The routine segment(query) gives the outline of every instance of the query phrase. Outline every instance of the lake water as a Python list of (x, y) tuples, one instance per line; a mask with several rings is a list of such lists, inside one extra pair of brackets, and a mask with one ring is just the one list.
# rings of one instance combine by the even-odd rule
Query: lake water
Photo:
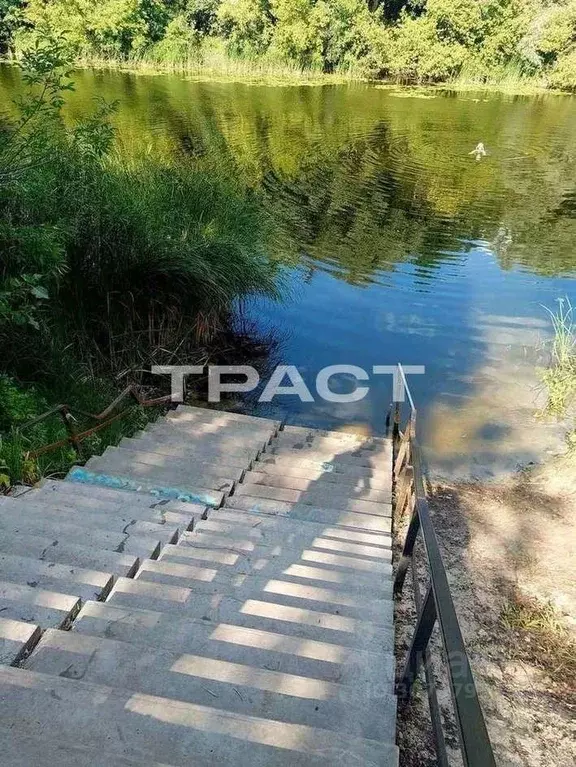
[[(283, 263), (288, 295), (282, 304), (260, 301), (248, 307), (250, 316), (264, 331), (273, 330), (279, 339), (277, 361), (297, 366), (312, 389), (317, 371), (326, 365), (351, 364), (370, 371), (373, 365), (424, 365), (427, 374), (410, 379), (431, 469), (449, 476), (498, 475), (563, 448), (563, 425), (534, 418), (543, 401), (535, 368), (546, 359), (544, 344), (550, 333), (546, 307), (554, 308), (559, 297), (576, 298), (576, 98), (555, 95), (531, 97), (396, 90), (370, 85), (273, 87), (228, 83), (192, 82), (178, 76), (137, 76), (126, 73), (80, 72), (66, 112), (75, 119), (92, 109), (95, 96), (118, 102), (116, 121), (123, 150), (180, 151), (199, 164), (217, 157), (263, 194), (276, 226), (272, 255)], [(381, 434), (391, 396), (390, 377), (372, 377), (368, 397), (349, 406), (325, 402), (303, 403), (291, 396), (256, 410), (303, 423), (339, 429), (354, 426)], [(19, 87), (17, 70), (0, 68), (0, 98), (5, 108)], [(469, 153), (481, 140), (489, 153), (478, 162)], [(349, 390), (350, 381), (335, 379), (335, 389)]]

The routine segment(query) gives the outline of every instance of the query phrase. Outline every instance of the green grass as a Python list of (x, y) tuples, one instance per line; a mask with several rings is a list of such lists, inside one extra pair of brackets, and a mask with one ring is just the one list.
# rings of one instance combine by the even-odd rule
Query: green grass
[(184, 75), (189, 79), (198, 80), (234, 81), (286, 85), (318, 85), (366, 79), (360, 70), (342, 68), (328, 74), (318, 67), (303, 67), (294, 62), (268, 57), (250, 58), (233, 56), (220, 47), (212, 47), (203, 50), (197, 54), (186, 58), (173, 60), (160, 58), (152, 54), (134, 55), (127, 58), (90, 56), (78, 57), (76, 64), (81, 67), (103, 69), (120, 69), (148, 74), (161, 73), (172, 73)]
[(499, 67), (485, 68), (471, 62), (463, 65), (458, 75), (451, 79), (444, 84), (455, 90), (494, 91), (515, 94), (524, 94), (528, 95), (550, 90), (550, 84), (546, 76), (542, 74), (535, 76), (527, 74), (514, 61)]
[(576, 398), (576, 319), (574, 308), (568, 298), (558, 300), (558, 310), (547, 309), (551, 320), (554, 334), (550, 350), (551, 358), (549, 367), (542, 372), (542, 381), (546, 389), (548, 398), (547, 407), (547, 412), (557, 416), (563, 416)]
[[(31, 94), (20, 104), (20, 119), (0, 126), (0, 327), (2, 358), (0, 362), (0, 482), (33, 481), (46, 473), (64, 471), (79, 458), (68, 445), (33, 462), (30, 453), (67, 435), (57, 417), (22, 432), (22, 425), (61, 402), (91, 413), (100, 413), (129, 382), (158, 388), (158, 377), (145, 372), (154, 364), (199, 364), (224, 355), (221, 347), (245, 349), (231, 332), (236, 302), (257, 294), (279, 296), (276, 272), (266, 249), (271, 226), (258, 197), (220, 165), (199, 167), (187, 156), (124, 156), (114, 151), (107, 106), (71, 129), (59, 118), (66, 81), (60, 43), (48, 41), (29, 55)], [(100, 451), (148, 421), (150, 411), (135, 407), (127, 417), (85, 441), (86, 455)]]
[[(163, 411), (162, 407), (145, 408), (127, 401), (121, 404), (116, 412), (124, 411), (123, 417), (82, 440), (79, 453), (68, 443), (37, 456), (33, 454), (43, 447), (65, 440), (69, 435), (59, 415), (55, 413), (33, 427), (25, 428), (28, 422), (48, 411), (54, 403), (60, 401), (58, 395), (65, 391), (67, 404), (86, 412), (98, 413), (105, 409), (118, 393), (111, 381), (93, 379), (85, 382), (74, 370), (70, 370), (53, 390), (18, 382), (5, 375), (0, 376), (0, 492), (17, 483), (32, 484), (47, 476), (63, 476), (71, 466), (94, 454), (100, 454), (110, 445), (115, 445), (124, 436), (129, 436), (156, 418)], [(95, 420), (76, 414), (74, 424), (78, 434), (96, 425)]]

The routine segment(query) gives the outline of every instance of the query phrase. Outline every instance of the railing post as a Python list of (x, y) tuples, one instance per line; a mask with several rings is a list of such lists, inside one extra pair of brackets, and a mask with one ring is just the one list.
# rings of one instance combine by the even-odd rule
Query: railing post
[(431, 585), (429, 585), (424, 600), (403, 672), (397, 686), (397, 694), (401, 703), (406, 704), (410, 698), (412, 687), (418, 673), (419, 665), (426, 649), (437, 617), (435, 601)]
[(397, 480), (395, 490), (395, 518), (398, 520), (402, 519), (406, 502), (410, 498), (413, 481), (413, 466), (407, 465), (402, 473)]
[(393, 443), (396, 448), (399, 437), (400, 423), (401, 411), (401, 407), (399, 402), (395, 402), (394, 409), (394, 413), (393, 438)]
[(402, 591), (407, 571), (412, 560), (413, 552), (420, 526), (420, 520), (418, 510), (418, 500), (417, 498), (407, 533), (401, 559), (398, 566), (394, 582), (393, 592), (395, 596), (399, 595)]
[(82, 458), (82, 451), (81, 444), (77, 436), (74, 424), (74, 418), (67, 407), (64, 405), (60, 411), (65, 426), (68, 433), (70, 442), (73, 444), (79, 458)]

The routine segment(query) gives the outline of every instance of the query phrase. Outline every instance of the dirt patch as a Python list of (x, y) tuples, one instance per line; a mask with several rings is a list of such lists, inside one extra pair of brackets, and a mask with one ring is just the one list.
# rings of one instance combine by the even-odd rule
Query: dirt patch
[[(545, 764), (567, 767), (576, 763), (576, 679), (575, 654), (576, 624), (576, 459), (566, 456), (547, 465), (499, 483), (433, 484), (430, 489), (430, 505), (453, 596), (498, 765), (502, 767), (540, 767)], [(399, 740), (402, 767), (437, 765), (431, 738), (427, 699), (421, 683), (410, 706), (399, 714)], [(432, 645), (442, 715), (448, 738), (450, 764), (461, 764), (448, 687), (441, 662), (440, 639), (435, 634)], [(397, 655), (401, 667), (415, 618), (409, 578), (405, 594), (397, 605)], [(426, 573), (420, 570), (420, 582), (425, 583)]]

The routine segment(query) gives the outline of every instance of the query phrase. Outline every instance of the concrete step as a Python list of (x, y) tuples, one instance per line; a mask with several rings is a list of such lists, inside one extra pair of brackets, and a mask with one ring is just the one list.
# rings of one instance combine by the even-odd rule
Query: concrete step
[[(13, 534), (34, 535), (45, 537), (50, 537), (52, 541), (63, 541), (100, 549), (106, 549), (124, 554), (130, 554), (142, 558), (155, 558), (161, 549), (161, 542), (159, 538), (150, 536), (132, 535), (129, 529), (126, 533), (94, 529), (89, 527), (61, 522), (39, 516), (28, 518), (25, 513), (18, 515), (7, 515), (2, 513), (3, 507), (0, 507), (0, 537)], [(175, 537), (168, 536), (166, 542), (175, 542)], [(22, 502), (22, 511), (25, 508)]]
[(360, 491), (356, 493), (352, 488), (344, 488), (326, 483), (321, 486), (312, 483), (308, 488), (301, 490), (275, 486), (264, 483), (255, 483), (248, 479), (237, 485), (234, 491), (234, 496), (245, 495), (295, 503), (303, 503), (311, 505), (321, 505), (332, 508), (347, 508), (351, 501), (359, 501), (363, 503), (391, 504), (391, 492), (369, 490), (364, 492)]
[[(62, 511), (73, 510), (79, 515), (92, 512), (99, 514), (106, 514), (115, 519), (120, 517), (139, 521), (148, 522), (158, 525), (176, 528), (183, 530), (192, 529), (195, 520), (202, 518), (205, 507), (199, 507), (202, 511), (196, 514), (171, 511), (169, 506), (162, 504), (158, 504), (152, 508), (105, 502), (88, 496), (77, 496), (73, 488), (64, 493), (40, 493), (34, 490), (26, 494), (22, 501), (26, 500), (34, 505), (52, 509), (58, 509)], [(0, 498), (0, 506), (4, 500)]]
[(249, 577), (236, 584), (214, 584), (196, 581), (193, 588), (157, 583), (140, 579), (136, 580), (120, 578), (116, 581), (108, 601), (113, 604), (189, 615), (193, 617), (202, 617), (214, 602), (227, 597), (238, 602), (257, 600), (267, 603), (317, 611), (386, 626), (391, 625), (393, 618), (393, 604), (391, 600), (371, 597), (365, 599), (340, 589), (300, 584), (283, 579)]
[(119, 509), (117, 515), (92, 509), (78, 509), (66, 506), (56, 506), (49, 504), (35, 504), (26, 500), (28, 493), (23, 499), (5, 499), (0, 505), (0, 528), (5, 519), (17, 519), (21, 524), (23, 515), (30, 529), (34, 528), (36, 520), (51, 521), (57, 526), (61, 522), (65, 524), (73, 524), (88, 528), (113, 532), (120, 532), (138, 535), (151, 536), (163, 542), (172, 542), (177, 539), (181, 528), (175, 525), (161, 524), (135, 519), (126, 514), (124, 509)]
[(209, 481), (216, 487), (224, 483), (231, 483), (241, 479), (244, 469), (226, 465), (226, 456), (224, 455), (212, 462), (198, 459), (198, 456), (185, 458), (141, 450), (134, 450), (123, 447), (109, 447), (102, 457), (111, 458), (119, 467), (130, 466), (134, 463), (149, 465), (167, 472), (186, 475), (188, 482), (204, 480), (198, 484), (205, 484)]
[(225, 433), (239, 437), (247, 437), (251, 436), (255, 439), (260, 439), (267, 441), (276, 435), (277, 430), (274, 422), (264, 420), (260, 422), (247, 422), (220, 417), (208, 419), (195, 417), (180, 411), (171, 411), (157, 421), (158, 424), (168, 424), (181, 428), (192, 436), (218, 435)]
[(231, 508), (249, 511), (256, 513), (277, 515), (297, 519), (362, 530), (383, 533), (391, 533), (391, 507), (380, 506), (379, 513), (375, 514), (336, 509), (322, 508), (304, 504), (292, 504), (285, 502), (275, 501), (247, 496), (234, 496), (230, 503)]
[[(111, 639), (52, 630), (45, 633), (32, 655), (25, 662), (23, 667), (30, 670), (119, 688), (243, 714), (295, 724), (307, 725), (387, 742), (394, 740), (396, 707), (392, 693), (393, 663), (381, 664), (371, 669), (357, 669), (356, 678), (338, 682), (315, 678), (304, 673), (311, 663), (295, 663), (295, 673), (254, 665), (249, 649), (235, 661), (208, 656), (202, 647), (199, 654), (145, 647)], [(378, 685), (374, 683), (379, 671), (385, 674)]]
[(30, 535), (17, 532), (8, 532), (2, 528), (0, 536), (0, 551), (38, 559), (50, 563), (59, 563), (76, 567), (93, 568), (97, 570), (109, 571), (120, 576), (131, 577), (139, 565), (139, 559), (134, 555), (116, 552), (64, 541), (56, 537)]
[(176, 561), (167, 559), (162, 561), (144, 560), (136, 576), (140, 580), (204, 590), (207, 583), (214, 593), (221, 587), (225, 590), (241, 585), (249, 586), (260, 583), (266, 578), (275, 578), (291, 584), (332, 589), (348, 594), (357, 594), (359, 598), (371, 596), (377, 599), (392, 599), (391, 565), (388, 572), (377, 577), (372, 574), (367, 575), (301, 562), (297, 554), (286, 552), (283, 557), (269, 558), (260, 558), (251, 564), (244, 561), (244, 566), (236, 569), (219, 569), (197, 563)]
[(218, 499), (222, 498), (224, 493), (230, 492), (234, 485), (234, 478), (213, 474), (196, 473), (193, 467), (170, 468), (142, 463), (132, 459), (130, 455), (124, 455), (129, 451), (123, 451), (121, 456), (118, 448), (110, 448), (101, 456), (94, 456), (86, 463), (85, 468), (99, 474), (107, 474), (113, 477), (126, 477), (137, 484), (141, 480), (168, 487), (180, 488), (195, 498), (202, 498), (207, 497), (206, 505), (219, 505)]
[(190, 536), (183, 545), (165, 545), (158, 560), (201, 565), (218, 570), (246, 574), (256, 571), (268, 574), (276, 568), (287, 567), (294, 563), (298, 563), (313, 567), (324, 567), (358, 577), (358, 582), (366, 582), (371, 585), (380, 578), (390, 576), (392, 570), (390, 553), (386, 560), (346, 555), (304, 547), (290, 546), (280, 542), (275, 545), (257, 543), (251, 546), (249, 551), (234, 548), (234, 544), (228, 538), (227, 545), (220, 540), (220, 546), (208, 546), (201, 534), (197, 540)]
[(302, 491), (325, 489), (330, 491), (344, 493), (365, 500), (379, 500), (381, 494), (390, 497), (391, 489), (391, 475), (387, 481), (375, 481), (371, 478), (358, 478), (326, 473), (312, 479), (288, 475), (265, 473), (250, 470), (245, 472), (243, 479), (244, 484), (252, 483), (281, 488), (287, 488)]
[[(136, 470), (132, 476), (126, 476), (118, 474), (109, 474), (105, 472), (94, 471), (87, 467), (76, 467), (69, 472), (66, 479), (72, 482), (113, 488), (132, 492), (147, 493), (161, 500), (181, 501), (208, 506), (218, 507), (222, 502), (224, 494), (218, 491), (196, 487), (182, 486), (173, 486), (165, 483), (166, 478), (162, 477), (157, 482), (153, 476), (148, 479), (144, 476), (136, 476)], [(139, 463), (143, 474), (154, 468)]]
[[(238, 470), (244, 470), (249, 462), (247, 458), (251, 451), (226, 449), (225, 443), (222, 447), (211, 448), (208, 444), (190, 444), (189, 440), (183, 440), (176, 443), (151, 436), (143, 432), (143, 436), (136, 438), (123, 438), (117, 447), (137, 451), (143, 451), (161, 456), (171, 456), (180, 461), (194, 462), (194, 466), (201, 463), (210, 465), (223, 463), (228, 467), (232, 467)], [(251, 454), (252, 459), (256, 457), (258, 451), (254, 450)]]
[(96, 599), (105, 598), (113, 586), (113, 574), (66, 565), (47, 562), (41, 560), (9, 554), (0, 554), (0, 580), (26, 585), (45, 590), (56, 591), (72, 595), (85, 601)]
[[(11, 665), (16, 663), (23, 658), (38, 641), (41, 634), (41, 629), (37, 625), (16, 620), (0, 617), (0, 664), (5, 665)], [(2, 756), (2, 764), (5, 764), (4, 759), (4, 754), (1, 750)]]
[(64, 628), (68, 626), (80, 609), (81, 603), (78, 597), (67, 594), (0, 580), (0, 614), (3, 618), (40, 625), (42, 627)]
[(368, 451), (378, 451), (388, 449), (390, 442), (386, 439), (332, 432), (320, 432), (313, 430), (303, 434), (295, 434), (284, 429), (278, 432), (274, 439), (275, 444), (286, 446), (303, 447), (319, 446), (318, 447)]
[(74, 632), (163, 649), (172, 652), (202, 653), (214, 658), (236, 662), (249, 659), (250, 664), (289, 673), (296, 673), (296, 663), (308, 676), (329, 681), (343, 682), (344, 677), (353, 685), (357, 667), (367, 668), (371, 666), (378, 677), (383, 680), (393, 672), (391, 663), (394, 647), (394, 629), (359, 623), (336, 629), (329, 627), (336, 617), (316, 613), (310, 621), (293, 619), (277, 620), (259, 615), (257, 610), (237, 610), (233, 623), (190, 618), (143, 609), (118, 607), (108, 602), (87, 602), (74, 622)]
[(355, 441), (369, 439), (378, 442), (388, 441), (385, 437), (372, 436), (356, 431), (329, 430), (304, 426), (291, 425), (285, 424), (279, 432), (279, 435), (292, 436), (297, 436), (301, 438), (313, 438), (317, 437), (326, 438)]
[(223, 420), (259, 426), (265, 428), (271, 428), (275, 433), (280, 428), (281, 422), (277, 420), (240, 413), (235, 413), (230, 411), (196, 407), (180, 404), (173, 413), (183, 416), (189, 419), (194, 419), (215, 420), (219, 421)]
[(21, 734), (14, 728), (0, 728), (0, 752), (2, 756), (2, 767), (171, 767), (165, 763), (153, 762), (141, 757), (133, 758), (122, 755), (116, 755), (108, 753), (100, 746), (97, 751), (80, 746), (75, 742), (74, 733), (69, 733), (69, 741), (48, 742), (49, 733), (41, 738), (36, 738)]
[(357, 763), (367, 767), (385, 767), (397, 765), (397, 750), (395, 746), (305, 725), (296, 725), (169, 699), (10, 667), (1, 667), (0, 672), (0, 693), (4, 704), (0, 709), (0, 727), (17, 729), (20, 734), (52, 742), (68, 739), (73, 732), (78, 745), (96, 749), (102, 744), (112, 754), (145, 754), (147, 759), (167, 762), (178, 767), (188, 767), (193, 759), (194, 767), (247, 764), (263, 767), (330, 767)]
[(270, 443), (267, 449), (279, 452), (303, 454), (314, 453), (320, 453), (336, 457), (340, 455), (362, 457), (385, 460), (390, 460), (392, 452), (391, 444), (383, 443), (378, 444), (370, 441), (349, 441), (340, 439), (316, 437), (304, 440), (290, 436), (283, 436), (281, 431)]
[(254, 512), (227, 507), (209, 512), (206, 519), (199, 520), (194, 529), (200, 532), (209, 531), (230, 535), (254, 538), (261, 542), (273, 544), (281, 542), (287, 545), (307, 546), (311, 545), (318, 546), (313, 541), (318, 538), (324, 540), (333, 539), (328, 548), (362, 554), (357, 548), (353, 549), (340, 548), (344, 543), (366, 544), (371, 550), (365, 553), (366, 556), (384, 556), (388, 557), (391, 546), (391, 537), (389, 533), (385, 534), (374, 532), (353, 531), (308, 520), (304, 522), (300, 520), (284, 516)]
[(266, 460), (266, 456), (284, 460), (308, 461), (314, 463), (327, 463), (339, 466), (349, 466), (367, 468), (378, 471), (387, 471), (388, 465), (391, 461), (391, 452), (383, 451), (380, 455), (372, 452), (362, 453), (325, 449), (320, 450), (303, 448), (297, 449), (290, 447), (283, 447), (274, 440), (266, 449), (259, 460)]
[(333, 481), (338, 482), (349, 482), (351, 478), (386, 483), (390, 482), (391, 472), (382, 467), (376, 470), (366, 466), (356, 466), (349, 463), (336, 463), (329, 461), (316, 462), (296, 456), (281, 456), (263, 452), (252, 465), (251, 470), (261, 473), (270, 474), (280, 474), (284, 476), (295, 476), (310, 479), (327, 479), (326, 475), (330, 474)]
[(138, 506), (143, 510), (157, 509), (160, 511), (169, 510), (200, 517), (207, 507), (202, 504), (159, 498), (147, 492), (142, 492), (110, 488), (81, 482), (81, 477), (75, 477), (75, 481), (63, 480), (65, 481), (44, 480), (37, 488), (38, 492), (48, 493), (52, 492), (61, 494), (67, 497), (72, 493), (76, 499), (80, 496), (112, 505), (129, 506), (131, 510)]
[(182, 444), (199, 449), (208, 444), (211, 453), (219, 451), (223, 453), (228, 450), (235, 453), (245, 449), (248, 458), (252, 459), (268, 446), (271, 436), (268, 430), (259, 430), (255, 431), (251, 428), (229, 426), (217, 431), (213, 431), (208, 428), (201, 428), (185, 423), (181, 423), (173, 419), (160, 421), (147, 427), (144, 434), (155, 440), (169, 441), (174, 444)]
[[(336, 555), (344, 553), (366, 561), (391, 561), (391, 536), (377, 536), (380, 541), (388, 540), (388, 546), (348, 543), (344, 540), (333, 537), (329, 537), (329, 533), (338, 531), (348, 533), (349, 529), (325, 528), (315, 536), (313, 532), (286, 531), (283, 536), (282, 529), (252, 528), (247, 527), (244, 531), (239, 531), (236, 524), (209, 520), (191, 534), (183, 534), (178, 543), (181, 548), (192, 547), (219, 548), (234, 553), (253, 552), (259, 544), (274, 549), (278, 547), (302, 552), (309, 548)], [(314, 523), (305, 522), (306, 527)]]
[[(227, 499), (227, 506), (261, 513), (276, 514), (290, 514), (291, 509), (308, 508), (316, 508), (322, 510), (328, 510), (335, 514), (346, 511), (373, 516), (391, 517), (391, 503), (378, 503), (370, 501), (365, 501), (344, 497), (337, 506), (331, 506), (328, 497), (327, 502), (309, 503), (304, 500), (294, 502), (255, 496), (240, 491)], [(261, 487), (255, 485), (252, 487)]]
[(173, 456), (175, 452), (164, 453), (164, 450), (177, 451), (181, 456), (211, 464), (225, 463), (236, 468), (248, 468), (252, 462), (261, 454), (268, 443), (267, 438), (259, 437), (256, 441), (251, 437), (247, 439), (239, 439), (228, 432), (221, 435), (195, 438), (186, 432), (175, 428), (169, 424), (151, 424), (147, 430), (136, 435), (136, 440), (151, 446), (147, 450)]

